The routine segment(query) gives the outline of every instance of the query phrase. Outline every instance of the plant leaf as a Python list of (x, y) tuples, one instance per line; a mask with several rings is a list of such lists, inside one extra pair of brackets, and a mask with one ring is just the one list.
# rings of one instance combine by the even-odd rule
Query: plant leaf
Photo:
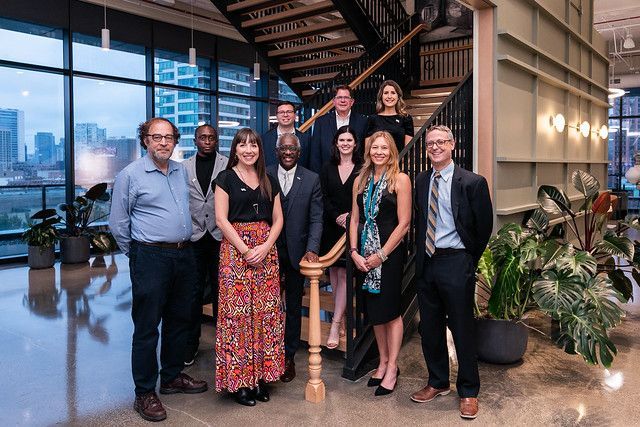
[(590, 198), (599, 192), (600, 186), (599, 182), (595, 177), (584, 171), (580, 170), (577, 170), (572, 173), (572, 183), (575, 188), (586, 198)]
[[(636, 283), (636, 285), (640, 287), (640, 272), (635, 268), (633, 268), (632, 271), (632, 276), (634, 279)], [(633, 298), (634, 297), (630, 298), (633, 299)]]
[(47, 209), (41, 210), (37, 212), (29, 218), (33, 220), (38, 219), (44, 220), (53, 217), (57, 215), (57, 213), (56, 209), (50, 208), (51, 209)]
[(478, 270), (485, 280), (487, 284), (492, 285), (496, 272), (496, 268), (493, 259), (492, 252), (487, 248), (483, 253), (478, 263)]
[(501, 319), (510, 319), (515, 317), (517, 312), (517, 301), (515, 301), (516, 295), (519, 299), (519, 287), (521, 274), (519, 258), (510, 251), (509, 255), (505, 257), (498, 270), (496, 279), (492, 286), (492, 290), (487, 309), (494, 318)]
[(597, 261), (592, 255), (585, 251), (577, 251), (572, 254), (568, 252), (559, 257), (556, 261), (556, 267), (560, 270), (568, 272), (571, 275), (579, 276), (583, 281), (587, 281), (595, 275), (597, 271)]
[(597, 214), (606, 215), (611, 207), (611, 196), (609, 192), (601, 193), (593, 203), (592, 207), (592, 211)]
[(626, 313), (612, 300), (616, 299), (622, 302), (626, 302), (614, 287), (609, 275), (602, 273), (591, 278), (587, 283), (584, 290), (584, 302), (591, 305), (591, 309), (595, 311), (595, 313), (604, 327), (608, 329), (614, 327), (620, 323)]
[(547, 270), (542, 272), (541, 277), (533, 283), (532, 289), (534, 298), (541, 309), (545, 312), (553, 317), (557, 318), (562, 311), (568, 311), (573, 304), (581, 299), (582, 289), (580, 278), (563, 271)]
[(603, 236), (602, 240), (597, 242), (594, 246), (595, 253), (603, 253), (624, 258), (632, 262), (634, 258), (635, 250), (634, 245), (629, 238), (623, 236), (619, 236), (612, 232), (608, 232)]
[(538, 188), (537, 200), (543, 210), (549, 214), (557, 214), (566, 213), (575, 218), (575, 213), (570, 208), (570, 201), (565, 192), (554, 186), (547, 185), (543, 185)]
[(625, 274), (623, 270), (619, 269), (615, 269), (608, 272), (608, 278), (611, 280), (613, 288), (614, 288), (620, 293), (623, 302), (627, 302), (633, 298), (633, 290), (631, 281)]
[(537, 208), (531, 212), (531, 214), (525, 224), (525, 227), (532, 229), (539, 233), (545, 232), (549, 225), (549, 219), (547, 215), (543, 209)]
[(107, 188), (107, 183), (103, 182), (95, 185), (88, 190), (85, 194), (86, 199), (93, 201), (97, 200), (100, 197), (106, 192)]

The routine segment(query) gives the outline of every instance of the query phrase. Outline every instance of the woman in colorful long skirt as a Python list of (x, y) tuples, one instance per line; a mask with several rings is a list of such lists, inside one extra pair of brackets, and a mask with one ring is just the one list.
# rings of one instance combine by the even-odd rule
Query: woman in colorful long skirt
[(215, 202), (216, 221), (224, 236), (221, 244), (219, 275), (219, 299), (216, 338), (216, 391), (227, 391), (233, 394), (237, 403), (247, 406), (255, 406), (256, 400), (266, 402), (270, 399), (266, 383), (277, 381), (284, 370), (284, 318), (281, 310), (278, 259), (275, 243), (283, 225), (279, 182), (266, 174), (262, 143), (257, 133), (245, 127), (237, 133), (232, 142), (227, 169), (221, 172), (216, 179)]

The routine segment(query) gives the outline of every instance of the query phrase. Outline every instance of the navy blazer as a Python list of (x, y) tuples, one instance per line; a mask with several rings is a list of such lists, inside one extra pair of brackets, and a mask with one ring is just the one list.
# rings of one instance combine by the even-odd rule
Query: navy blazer
[[(323, 206), (319, 175), (305, 168), (298, 164), (292, 185), (287, 195), (280, 194), (284, 220), (284, 226), (277, 241), (277, 246), (280, 257), (288, 256), (292, 266), (298, 271), (300, 261), (306, 252), (310, 251), (319, 255), (323, 224)], [(267, 167), (267, 173), (278, 181), (278, 164)]]
[[(277, 126), (262, 135), (261, 137), (263, 145), (265, 161), (265, 166), (276, 165), (276, 167), (279, 163), (276, 151), (276, 145), (278, 136), (277, 133)], [(295, 135), (299, 138), (301, 147), (301, 154), (297, 164), (309, 169), (309, 160), (311, 156), (309, 138), (310, 140), (309, 134), (300, 132), (298, 129), (295, 129)]]
[[(486, 179), (481, 176), (455, 165), (451, 188), (451, 204), (456, 229), (465, 247), (473, 257), (476, 266), (487, 245), (493, 229), (493, 210)], [(416, 261), (416, 271), (421, 271), (425, 255), (427, 214), (428, 210), (428, 193), (433, 169), (427, 171), (421, 173), (416, 177), (414, 201), (417, 209), (416, 222), (416, 242), (417, 246)]]
[[(318, 174), (322, 170), (322, 166), (330, 160), (331, 152), (331, 148), (337, 129), (337, 123), (335, 109), (333, 109), (316, 120), (313, 127), (313, 133), (311, 139), (311, 151), (310, 168)], [(364, 151), (364, 141), (367, 124), (367, 116), (352, 111), (349, 122), (349, 126), (353, 128), (356, 133), (356, 137), (361, 158)]]

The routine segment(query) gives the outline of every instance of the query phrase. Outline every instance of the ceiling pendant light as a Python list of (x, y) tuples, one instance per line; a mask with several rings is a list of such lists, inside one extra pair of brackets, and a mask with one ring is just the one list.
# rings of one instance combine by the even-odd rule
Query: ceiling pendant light
[(623, 48), (627, 49), (631, 49), (635, 48), (635, 43), (628, 28), (626, 28), (626, 35), (624, 39), (623, 46)]
[(192, 67), (196, 67), (196, 50), (194, 46), (194, 39), (193, 32), (194, 34), (193, 12), (193, 0), (191, 0), (191, 46), (189, 49), (189, 66)]
[(107, 27), (106, 16), (107, 9), (106, 4), (106, 0), (104, 2), (104, 28), (102, 28), (101, 33), (101, 49), (104, 51), (108, 51), (110, 48), (110, 31)]
[(260, 80), (260, 64), (258, 56), (258, 55), (257, 51), (255, 55), (255, 60), (253, 68), (253, 79), (256, 81)]

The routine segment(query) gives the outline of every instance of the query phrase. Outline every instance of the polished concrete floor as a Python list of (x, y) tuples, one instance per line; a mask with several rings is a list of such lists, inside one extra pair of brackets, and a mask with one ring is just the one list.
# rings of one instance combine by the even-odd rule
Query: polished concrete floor
[[(25, 267), (5, 267), (0, 273), (0, 426), (27, 425), (123, 426), (148, 424), (132, 410), (133, 388), (130, 370), (130, 354), (132, 326), (130, 318), (131, 297), (126, 258), (119, 256), (91, 260), (91, 265), (63, 266), (56, 264), (55, 269), (32, 271)], [(640, 294), (636, 288), (636, 304), (626, 304), (627, 318), (611, 335), (620, 352), (610, 370), (587, 365), (577, 356), (567, 355), (535, 332), (530, 335), (529, 347), (522, 363), (516, 366), (480, 365), (482, 383), (479, 417), (473, 423), (477, 425), (615, 425), (626, 426), (640, 423), (638, 404), (640, 384)], [(366, 387), (366, 378), (353, 382), (340, 378), (341, 358), (338, 354), (325, 354), (323, 376), (327, 390), (326, 401), (317, 405), (303, 399), (306, 378), (306, 354), (302, 351), (297, 357), (298, 377), (291, 383), (274, 385), (271, 402), (251, 408), (239, 406), (230, 399), (211, 390), (202, 394), (161, 396), (169, 415), (164, 425), (187, 426), (210, 425), (436, 425), (461, 425), (470, 422), (459, 419), (455, 393), (423, 405), (410, 402), (409, 395), (424, 385), (426, 372), (418, 337), (414, 336), (403, 346), (400, 363), (401, 375), (396, 392), (386, 397), (373, 397), (373, 390)], [(185, 370), (192, 376), (213, 382), (213, 327), (205, 324), (200, 354), (195, 364)]]

